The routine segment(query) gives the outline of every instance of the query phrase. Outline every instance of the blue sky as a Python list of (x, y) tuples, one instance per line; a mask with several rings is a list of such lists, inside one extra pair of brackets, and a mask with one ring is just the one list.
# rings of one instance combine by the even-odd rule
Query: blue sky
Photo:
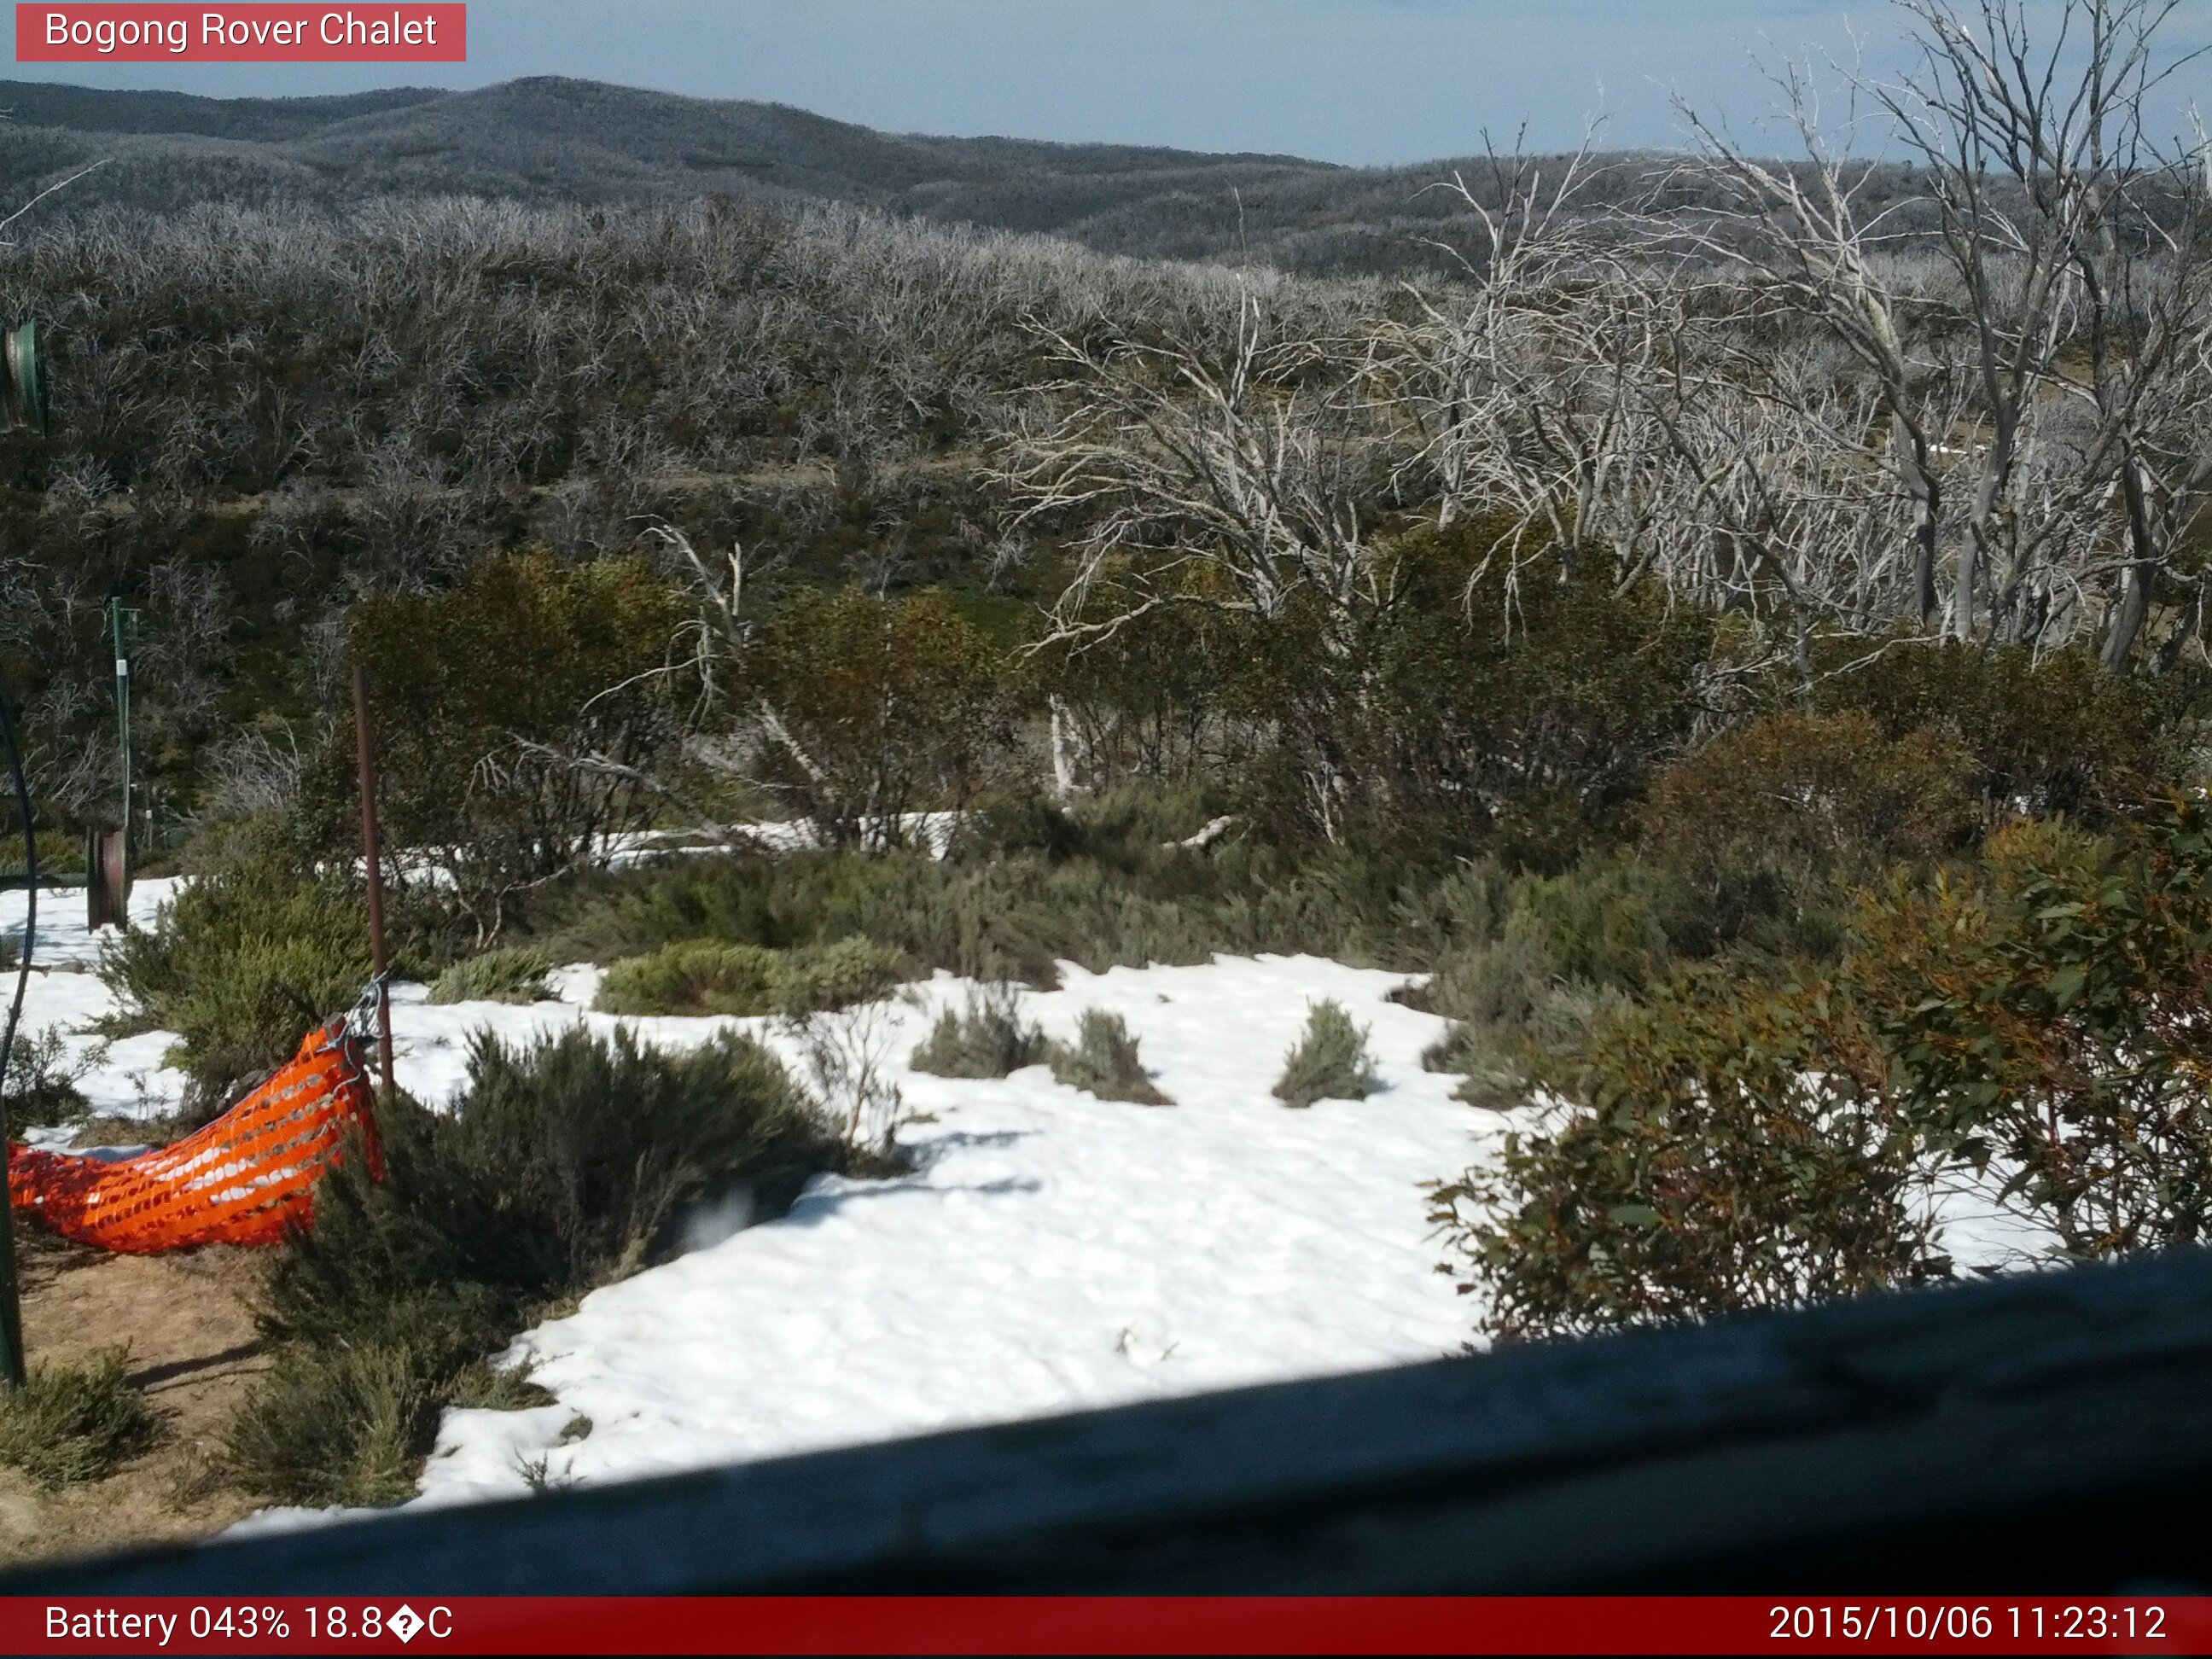
[[(1753, 137), (1772, 98), (1750, 63), (1820, 48), (1846, 57), (1862, 35), (1869, 65), (1888, 73), (1900, 65), (1897, 16), (1882, 0), (1847, 6), (1824, 0), (471, 0), (471, 62), (447, 66), (27, 65), (14, 74), (103, 86), (160, 86), (220, 95), (284, 95), (404, 83), (472, 87), (533, 73), (585, 76), (708, 96), (774, 100), (888, 131), (1157, 143), (1189, 149), (1269, 150), (1352, 163), (1395, 163), (1469, 152), (1486, 127), (1505, 140), (1523, 122), (1538, 149), (1572, 144), (1589, 114), (1604, 113), (1608, 143), (1641, 148), (1679, 142), (1672, 93), (1724, 112), (1741, 136)], [(2183, 0), (2166, 32), (2177, 51), (2212, 40), (2212, 0)], [(2191, 66), (2176, 91), (2212, 110), (2212, 59)], [(2055, 15), (2059, 0), (2027, 0), (2034, 15)]]

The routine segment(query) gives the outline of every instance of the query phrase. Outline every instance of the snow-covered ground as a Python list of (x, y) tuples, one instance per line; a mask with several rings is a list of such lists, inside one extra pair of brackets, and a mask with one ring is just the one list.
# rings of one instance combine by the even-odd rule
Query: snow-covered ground
[[(1064, 1039), (1091, 1006), (1121, 1013), (1173, 1107), (1109, 1103), (1057, 1084), (1042, 1066), (1000, 1080), (954, 1081), (909, 1072), (902, 1063), (940, 1011), (969, 988), (948, 975), (915, 988), (887, 1014), (915, 1172), (888, 1181), (816, 1180), (787, 1216), (741, 1231), (586, 1298), (576, 1315), (525, 1334), (512, 1352), (559, 1403), (527, 1412), (450, 1411), (416, 1501), (430, 1504), (521, 1492), (534, 1460), (554, 1481), (599, 1480), (1213, 1388), (1426, 1358), (1454, 1351), (1470, 1335), (1468, 1307), (1439, 1273), (1420, 1183), (1456, 1173), (1502, 1132), (1504, 1119), (1450, 1100), (1454, 1079), (1419, 1066), (1443, 1022), (1383, 1000), (1405, 977), (1304, 958), (1223, 959), (1207, 966), (1065, 972), (1062, 990), (1024, 994), (1025, 1013)], [(463, 1087), (470, 1036), (485, 1027), (514, 1042), (581, 1023), (677, 1047), (735, 1025), (788, 1047), (768, 1020), (621, 1018), (587, 1012), (599, 972), (583, 965), (555, 975), (562, 1001), (431, 1006), (421, 985), (394, 988), (397, 1080), (425, 1102), (449, 1103)], [(1334, 996), (1368, 1025), (1383, 1089), (1366, 1100), (1288, 1109), (1267, 1092), (1314, 1000)], [(78, 892), (46, 894), (26, 1024), (73, 1029), (111, 1008)], [(158, 1067), (167, 1036), (116, 1042), (79, 1082), (105, 1111), (151, 1115), (174, 1106), (183, 1079)], [(168, 884), (145, 881), (133, 893), (133, 920), (149, 921)], [(0, 928), (20, 927), (21, 895), (3, 895)], [(580, 1416), (592, 1432), (563, 1443), (562, 1431)]]
[[(521, 1493), (533, 1482), (587, 1483), (1183, 1393), (1419, 1360), (1455, 1351), (1471, 1337), (1474, 1310), (1443, 1273), (1421, 1185), (1487, 1158), (1523, 1112), (1502, 1115), (1452, 1101), (1455, 1078), (1423, 1071), (1419, 1058), (1444, 1023), (1385, 1000), (1406, 978), (1310, 957), (1261, 957), (1092, 974), (1065, 963), (1061, 990), (1023, 994), (1024, 1012), (1063, 1039), (1092, 1006), (1121, 1013), (1173, 1107), (1109, 1103), (1057, 1084), (1042, 1066), (997, 1080), (944, 1080), (903, 1066), (936, 1016), (969, 989), (946, 975), (912, 989), (884, 1015), (915, 1172), (890, 1181), (816, 1180), (786, 1217), (734, 1231), (738, 1214), (702, 1215), (700, 1249), (586, 1297), (576, 1314), (523, 1334), (509, 1352), (557, 1402), (527, 1411), (449, 1410), (415, 1503), (439, 1504)], [(769, 1020), (616, 1018), (588, 1011), (600, 970), (580, 964), (553, 975), (558, 1001), (432, 1006), (419, 984), (393, 989), (397, 1081), (426, 1103), (450, 1103), (463, 1088), (470, 1036), (486, 1027), (513, 1042), (582, 1024), (680, 1047), (735, 1026), (792, 1051)], [(1368, 1027), (1382, 1089), (1368, 1098), (1288, 1109), (1268, 1093), (1312, 1002), (1334, 997)], [(46, 895), (26, 1025), (74, 1030), (110, 1008), (79, 891)], [(79, 1085), (103, 1112), (143, 1116), (173, 1108), (184, 1079), (159, 1064), (169, 1036), (157, 1033), (109, 1044), (70, 1039), (89, 1066)], [(2033, 1239), (1966, 1199), (1951, 1242), (1962, 1260), (1998, 1259)], [(133, 920), (147, 921), (172, 884), (144, 881), (133, 894)], [(337, 1516), (272, 1510), (244, 1524), (254, 1530)], [(0, 893), (0, 930), (20, 929), (22, 895)]]
[[(1103, 1102), (1055, 1083), (1042, 1066), (995, 1081), (957, 1081), (902, 1072), (915, 1174), (890, 1181), (817, 1180), (790, 1213), (588, 1297), (576, 1315), (526, 1334), (511, 1352), (559, 1402), (532, 1412), (449, 1412), (422, 1485), (425, 1504), (520, 1493), (526, 1464), (544, 1458), (544, 1479), (593, 1481), (1261, 1381), (1419, 1360), (1454, 1351), (1468, 1337), (1468, 1309), (1435, 1267), (1420, 1182), (1461, 1170), (1504, 1121), (1448, 1098), (1455, 1079), (1421, 1071), (1419, 1055), (1442, 1023), (1382, 1000), (1404, 978), (1302, 957), (1090, 974), (1069, 966), (1063, 989), (1023, 999), (1048, 1034), (1070, 1038), (1085, 1006), (1121, 1013), (1175, 1107)], [(1369, 1023), (1384, 1090), (1366, 1100), (1288, 1109), (1267, 1093), (1314, 999), (1338, 998)], [(394, 1019), (411, 1086), (453, 1087), (470, 1025), (520, 1031), (577, 1016), (556, 1011), (410, 1007)], [(892, 1052), (902, 1060), (963, 986), (942, 976), (900, 1011)], [(628, 1021), (656, 1042), (692, 1041), (724, 1021)], [(589, 1436), (561, 1444), (561, 1432), (578, 1415), (590, 1419)]]
[[(21, 1034), (33, 1039), (55, 1028), (65, 1035), (68, 1057), (85, 1067), (76, 1081), (94, 1113), (105, 1116), (151, 1120), (173, 1111), (180, 1102), (186, 1080), (183, 1073), (163, 1066), (163, 1057), (176, 1038), (161, 1031), (106, 1042), (89, 1034), (84, 1027), (115, 1009), (115, 998), (95, 974), (102, 939), (87, 930), (86, 892), (82, 888), (47, 889), (38, 896), (33, 968), (26, 990)], [(151, 926), (158, 908), (176, 890), (174, 879), (149, 879), (134, 883), (128, 908), (133, 925)], [(29, 900), (24, 890), (0, 890), (0, 934), (20, 950)], [(15, 991), (15, 971), (0, 972), (0, 1021)], [(57, 1138), (33, 1131), (33, 1143)]]

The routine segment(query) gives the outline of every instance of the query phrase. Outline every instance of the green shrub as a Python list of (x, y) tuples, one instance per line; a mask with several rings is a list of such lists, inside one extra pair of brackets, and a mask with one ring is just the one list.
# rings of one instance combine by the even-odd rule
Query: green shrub
[(1125, 1101), (1148, 1105), (1165, 1105), (1174, 1103), (1157, 1089), (1139, 1059), (1139, 1040), (1130, 1035), (1121, 1015), (1094, 1008), (1085, 1010), (1080, 1018), (1078, 1040), (1074, 1045), (1049, 1044), (1047, 1057), (1055, 1079), (1106, 1100)]
[[(37, 848), (41, 878), (80, 883), (84, 879), (86, 843), (83, 836), (47, 830), (40, 832)], [(25, 840), (19, 830), (0, 836), (0, 875), (20, 876), (27, 870)]]
[(1862, 641), (1838, 640), (1827, 652), (1857, 660), (1848, 671), (1823, 676), (1816, 696), (1823, 710), (1864, 709), (1893, 741), (1929, 728), (1955, 734), (1972, 760), (1960, 781), (1991, 823), (2022, 812), (2099, 821), (2139, 794), (2142, 782), (2180, 776), (2202, 727), (2203, 686), (2185, 669), (2161, 676), (2109, 674), (2100, 669), (2093, 649), (2078, 647), (2053, 651), (2029, 645), (1968, 647), (1925, 641), (1902, 641), (1869, 659)]
[(352, 1006), (369, 974), (365, 910), (352, 889), (305, 873), (280, 845), (265, 839), (252, 844), (236, 859), (195, 878), (161, 907), (152, 929), (131, 928), (103, 953), (100, 974), (121, 1000), (121, 1024), (132, 1029), (166, 1029), (179, 1035), (168, 1059), (191, 1079), (189, 1109), (203, 1115), (220, 1104), (234, 1083), (264, 1073), (289, 1060), (308, 1030)]
[(779, 951), (751, 945), (695, 939), (670, 945), (651, 954), (616, 963), (603, 980), (596, 1002), (599, 1011), (626, 1015), (752, 1015), (776, 1012), (793, 1015), (824, 1012), (888, 995), (907, 967), (901, 951), (854, 935), (822, 946)]
[[(662, 667), (667, 641), (685, 618), (682, 596), (656, 578), (644, 560), (620, 556), (571, 562), (540, 550), (485, 557), (457, 584), (436, 588), (401, 588), (362, 598), (349, 616), (350, 643), (374, 689), (386, 845), (423, 850), (447, 874), (446, 897), (467, 917), (479, 950), (498, 940), (514, 901), (562, 871), (604, 855), (612, 837), (647, 824), (655, 798), (642, 776), (667, 757), (681, 732), (678, 700)], [(341, 726), (313, 760), (304, 783), (307, 806), (330, 838), (350, 839), (354, 759), (349, 729)], [(585, 754), (612, 763), (586, 771), (567, 763)]]
[(594, 1005), (602, 1012), (627, 1015), (758, 1015), (775, 1010), (782, 974), (775, 952), (756, 945), (696, 939), (672, 944), (652, 954), (617, 962), (606, 971)]
[(1017, 992), (1011, 984), (994, 982), (969, 992), (962, 1012), (945, 1011), (927, 1041), (915, 1050), (909, 1062), (913, 1069), (949, 1078), (994, 1079), (1046, 1060), (1048, 1048), (1038, 1027), (1021, 1018)]
[(908, 839), (905, 815), (926, 809), (962, 807), (984, 781), (1009, 739), (1000, 685), (1001, 653), (945, 595), (927, 592), (890, 599), (849, 586), (835, 593), (805, 587), (793, 592), (766, 618), (744, 665), (778, 713), (779, 738), (762, 745), (758, 776), (812, 826), (824, 846), (896, 847)]
[(284, 1350), (225, 1433), (229, 1474), (243, 1489), (276, 1502), (314, 1507), (381, 1505), (398, 1503), (413, 1494), (416, 1469), (434, 1438), (441, 1406), (435, 1366), (402, 1345), (338, 1348), (294, 1347)]
[[(1523, 562), (1500, 554), (1498, 525), (1469, 514), (1449, 526), (1408, 534), (1390, 550), (1399, 601), (1375, 634), (1375, 684), (1338, 702), (1328, 718), (1358, 774), (1377, 783), (1346, 806), (1346, 817), (1386, 843), (1492, 853), (1510, 867), (1557, 872), (1618, 837), (1650, 768), (1680, 749), (1705, 711), (1705, 669), (1713, 655), (1717, 623), (1712, 613), (1673, 603), (1655, 582), (1621, 589), (1602, 561), (1587, 560), (1558, 580), (1516, 579)], [(1321, 691), (1316, 653), (1289, 640), (1265, 657), (1273, 678), (1259, 711), (1291, 724)]]
[(1713, 965), (1598, 1022), (1577, 1063), (1551, 1080), (1580, 1106), (1546, 1134), (1510, 1139), (1503, 1164), (1440, 1189), (1440, 1211), (1492, 1297), (1491, 1330), (1501, 1337), (1565, 1334), (1801, 1303), (1942, 1276), (1948, 1270), (1929, 1213), (1943, 1181), (2007, 1171), (2006, 1200), (2057, 1238), (2059, 1255), (2090, 1258), (2212, 1241), (2212, 1126), (2203, 1109), (2212, 1038), (2212, 810), (2194, 797), (2156, 804), (2098, 834), (2031, 819), (1992, 835), (1978, 862), (1917, 881), (1900, 876), (1859, 899), (1844, 953), (1832, 968)]
[(682, 1210), (742, 1180), (776, 1191), (787, 1203), (809, 1173), (836, 1164), (837, 1155), (813, 1106), (793, 1085), (780, 1063), (759, 1042), (726, 1032), (699, 1048), (675, 1054), (637, 1047), (623, 1033), (604, 1041), (578, 1029), (523, 1051), (481, 1037), (471, 1054), (469, 1089), (450, 1132), (456, 1156), (495, 1199), (505, 1228), (556, 1253), (557, 1289), (579, 1290), (635, 1267), (667, 1245)]
[(542, 952), (528, 947), (499, 947), (455, 963), (441, 973), (432, 985), (428, 1001), (437, 1005), (485, 1000), (512, 1004), (526, 1004), (550, 999), (552, 994), (545, 981), (552, 965)]
[(1366, 1029), (1356, 1025), (1342, 1006), (1331, 1000), (1313, 1005), (1302, 1036), (1286, 1054), (1285, 1069), (1272, 1092), (1288, 1105), (1303, 1108), (1325, 1098), (1362, 1099), (1378, 1087), (1366, 1047)]
[(1676, 956), (1710, 946), (1695, 908), (1680, 881), (1622, 859), (1588, 860), (1558, 876), (1523, 875), (1509, 878), (1475, 865), (1455, 877), (1463, 916), (1420, 994), (1420, 1006), (1453, 1022), (1445, 1037), (1423, 1055), (1428, 1069), (1464, 1073), (1457, 1097), (1492, 1108), (1517, 1106), (1530, 1095), (1551, 1058), (1576, 1048), (1597, 1016), (1650, 981)]
[(1831, 714), (1794, 710), (1738, 726), (1656, 775), (1641, 813), (1644, 847), (1702, 890), (1717, 896), (1766, 870), (1800, 889), (1818, 878), (1864, 879), (1884, 865), (1902, 860), (1924, 860), (1960, 843), (1977, 823), (1975, 757), (1966, 744), (1948, 726), (1919, 726), (1892, 737), (1865, 709), (1844, 708)]
[(2066, 1255), (2083, 1258), (2212, 1243), (2212, 1114), (2206, 1110), (2205, 1079), (2212, 1074), (2212, 811), (2202, 795), (2159, 803), (2096, 837), (2063, 824), (2029, 821), (1997, 832), (1978, 866), (1929, 885), (1897, 884), (1863, 901), (1855, 919), (1845, 981), (1891, 1063), (1888, 1087), (1899, 1111), (1938, 1156), (1978, 1168), (1999, 1155), (2014, 1169), (2013, 1199), (2057, 1235)]
[(230, 1450), (241, 1480), (255, 1491), (298, 1502), (376, 1501), (400, 1494), (444, 1401), (510, 1391), (482, 1363), (533, 1319), (677, 1249), (687, 1211), (748, 1188), (757, 1213), (787, 1206), (810, 1174), (848, 1166), (847, 1149), (763, 1047), (732, 1033), (678, 1054), (574, 1030), (533, 1048), (514, 1050), (481, 1035), (470, 1053), (468, 1087), (452, 1114), (435, 1114), (398, 1097), (382, 1110), (389, 1179), (374, 1184), (351, 1158), (319, 1187), (314, 1228), (290, 1241), (271, 1270), (258, 1314), (264, 1334), (280, 1346), (279, 1364), (246, 1407)]
[(112, 1350), (86, 1366), (33, 1368), (24, 1388), (0, 1399), (0, 1462), (19, 1468), (47, 1489), (99, 1480), (159, 1442), (161, 1421), (128, 1378), (126, 1354)]
[[(83, 1070), (67, 1062), (65, 1041), (58, 1027), (48, 1026), (34, 1035), (19, 1030), (8, 1060), (4, 1085), (0, 1087), (9, 1127), (58, 1125), (79, 1121), (88, 1115), (88, 1103), (75, 1083)], [(0, 990), (0, 1008), (3, 1008), (7, 993)]]
[(835, 1011), (858, 1003), (874, 1001), (889, 995), (907, 971), (902, 953), (857, 935), (842, 939), (824, 946), (793, 951), (781, 962), (776, 992), (777, 1012), (791, 1017)]
[(1219, 951), (1310, 951), (1350, 961), (1425, 967), (1432, 930), (1450, 923), (1423, 914), (1422, 901), (1440, 872), (1397, 862), (1369, 864), (1349, 852), (1308, 860), (1260, 845), (1221, 845), (1208, 855), (1118, 842), (1105, 851), (1057, 860), (1035, 849), (988, 858), (807, 853), (771, 860), (694, 858), (585, 878), (543, 902), (537, 944), (556, 960), (615, 961), (706, 937), (784, 951), (859, 935), (900, 953), (908, 963), (976, 978), (1013, 978), (1043, 989), (1054, 985), (1062, 958), (1097, 971), (1118, 963), (1202, 963)]
[(1759, 989), (1714, 974), (1693, 977), (1601, 1022), (1577, 1076), (1558, 1083), (1583, 1103), (1546, 1133), (1509, 1135), (1499, 1164), (1477, 1167), (1438, 1190), (1432, 1218), (1450, 1234), (1490, 1302), (1486, 1328), (1504, 1340), (1711, 1317), (1911, 1283), (1948, 1272), (1914, 1182), (1916, 1144), (1883, 1091), (1881, 1058), (1822, 980)]

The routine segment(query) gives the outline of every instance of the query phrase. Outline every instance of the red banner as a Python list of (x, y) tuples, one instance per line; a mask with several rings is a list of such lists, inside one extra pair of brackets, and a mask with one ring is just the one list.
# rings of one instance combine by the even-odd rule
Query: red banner
[(460, 1598), (421, 1595), (376, 1598), (19, 1597), (0, 1600), (0, 1650), (12, 1654), (890, 1655), (1626, 1654), (2124, 1652), (2212, 1654), (2212, 1598), (1848, 1597), (1674, 1598), (1066, 1597)]
[(15, 8), (15, 54), (17, 62), (462, 62), (466, 58), (466, 6), (462, 3), (220, 3), (210, 5), (64, 3), (31, 3), (20, 0)]

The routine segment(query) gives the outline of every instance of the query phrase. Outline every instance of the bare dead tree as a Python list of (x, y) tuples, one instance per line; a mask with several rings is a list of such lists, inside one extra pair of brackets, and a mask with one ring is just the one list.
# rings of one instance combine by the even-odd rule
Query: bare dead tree
[[(1832, 148), (1810, 70), (1793, 64), (1777, 81), (1807, 159), (1791, 165), (1760, 161), (1692, 109), (1683, 111), (1705, 153), (1698, 166), (1727, 192), (1717, 212), (1673, 231), (1791, 303), (1842, 346), (1880, 397), (1888, 430), (1881, 462), (1913, 504), (1914, 609), (1924, 628), (1936, 625), (1940, 571), (1950, 577), (1941, 629), (1952, 638), (2027, 641), (2095, 628), (2106, 667), (2124, 671), (2209, 483), (2201, 424), (2176, 418), (2211, 395), (2202, 346), (2212, 300), (2212, 204), (2205, 192), (2203, 145), (2160, 144), (2147, 126), (2153, 95), (2184, 60), (2160, 58), (2155, 40), (2173, 0), (2068, 0), (2051, 33), (2037, 40), (2018, 0), (1899, 0), (1921, 46), (1919, 68), (1893, 85), (1848, 71), (1844, 143)], [(1873, 172), (1848, 146), (1862, 120), (1875, 120), (1912, 156), (1933, 239), (1898, 204), (1865, 211), (1860, 196)], [(1933, 240), (1947, 280), (1933, 289), (1906, 280), (1900, 252)], [(2199, 594), (2190, 582), (2179, 629), (2192, 629)], [(2170, 632), (2156, 658), (2170, 661), (2185, 635)]]
[[(1407, 437), (1393, 410), (1368, 394), (1366, 355), (1296, 331), (1276, 330), (1259, 295), (1240, 295), (1233, 337), (1218, 354), (1182, 339), (1082, 337), (1040, 324), (1035, 331), (1057, 374), (1036, 391), (1051, 414), (1015, 430), (992, 477), (1021, 502), (1017, 524), (1060, 519), (1079, 528), (1078, 570), (1053, 609), (1044, 644), (1083, 647), (1163, 608), (1200, 606), (1273, 622), (1299, 608), (1313, 618), (1318, 675), (1329, 676), (1354, 704), (1371, 690), (1370, 653), (1378, 627), (1402, 596), (1398, 570), (1371, 537), (1370, 504), (1384, 497), (1407, 457)], [(1311, 783), (1316, 818), (1332, 836), (1353, 779), (1347, 757), (1324, 742)]]
[(1422, 441), (1408, 463), (1428, 475), (1443, 525), (1473, 507), (1507, 521), (1508, 594), (1532, 544), (1571, 568), (1595, 552), (1611, 556), (1632, 572), (1642, 565), (1656, 496), (1635, 477), (1656, 442), (1644, 398), (1664, 349), (1674, 290), (1647, 283), (1613, 251), (1589, 235), (1582, 198), (1595, 174), (1591, 135), (1577, 152), (1548, 167), (1521, 152), (1489, 152), (1485, 191), (1458, 173), (1443, 187), (1468, 209), (1477, 229), (1472, 248), (1439, 247), (1458, 263), (1465, 286), (1439, 295), (1409, 289), (1419, 311), (1411, 326), (1387, 331), (1381, 366), (1388, 390), (1412, 420)]

